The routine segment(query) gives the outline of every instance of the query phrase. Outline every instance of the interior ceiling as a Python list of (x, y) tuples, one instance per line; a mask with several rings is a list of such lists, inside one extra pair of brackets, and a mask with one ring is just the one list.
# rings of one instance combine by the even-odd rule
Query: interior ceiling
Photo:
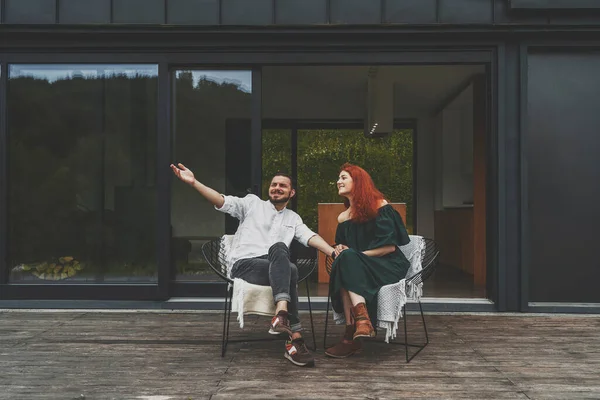
[[(263, 68), (263, 85), (264, 115), (272, 118), (276, 117), (276, 110), (290, 98), (295, 98), (307, 107), (314, 102), (323, 104), (325, 98), (332, 102), (350, 99), (357, 104), (357, 109), (364, 107), (367, 78), (370, 66), (272, 66)], [(426, 115), (432, 112), (472, 76), (486, 71), (483, 65), (419, 65), (415, 66), (377, 66), (377, 74), (383, 79), (387, 79), (395, 85), (395, 110), (402, 110), (402, 117)]]

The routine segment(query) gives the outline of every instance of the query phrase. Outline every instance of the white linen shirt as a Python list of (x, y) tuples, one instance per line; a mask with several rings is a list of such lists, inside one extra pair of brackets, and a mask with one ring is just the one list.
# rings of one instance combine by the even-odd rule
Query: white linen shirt
[(225, 201), (221, 208), (214, 208), (241, 220), (233, 240), (231, 253), (228, 260), (229, 265), (233, 265), (237, 260), (267, 255), (270, 247), (277, 242), (283, 242), (289, 248), (293, 239), (295, 239), (308, 248), (308, 240), (316, 234), (305, 225), (299, 215), (293, 211), (285, 208), (279, 212), (269, 200), (264, 201), (255, 195), (249, 194), (243, 198), (232, 196), (223, 196)]

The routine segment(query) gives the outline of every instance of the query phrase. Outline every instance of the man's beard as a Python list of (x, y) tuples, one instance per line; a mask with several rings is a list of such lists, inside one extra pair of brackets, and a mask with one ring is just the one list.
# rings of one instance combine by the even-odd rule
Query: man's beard
[(288, 195), (287, 197), (282, 197), (278, 199), (272, 199), (274, 198), (270, 195), (269, 194), (269, 199), (272, 204), (280, 204), (288, 202), (291, 196)]

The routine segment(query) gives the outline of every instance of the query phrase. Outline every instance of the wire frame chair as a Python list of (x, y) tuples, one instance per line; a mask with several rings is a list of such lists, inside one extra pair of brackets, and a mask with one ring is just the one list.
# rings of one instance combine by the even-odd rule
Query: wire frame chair
[[(418, 285), (424, 282), (434, 273), (437, 266), (439, 255), (439, 250), (437, 245), (434, 240), (427, 238), (423, 238), (426, 247), (422, 251), (422, 270), (406, 278), (406, 284)], [(400, 342), (390, 341), (390, 344), (402, 345), (405, 346), (405, 351), (406, 363), (410, 362), (413, 358), (429, 344), (428, 334), (422, 306), (420, 299), (417, 300), (419, 306), (425, 337), (425, 343), (419, 344), (409, 343), (407, 328), (407, 323), (406, 304), (402, 309), (404, 328), (405, 342)], [(324, 340), (324, 348), (328, 348), (326, 343), (329, 314), (331, 293), (329, 292), (327, 301)], [(326, 257), (326, 271), (330, 276), (333, 262), (332, 257)], [(417, 348), (417, 351), (409, 357), (409, 347)]]
[[(225, 299), (223, 321), (222, 346), (221, 357), (225, 356), (228, 343), (253, 341), (272, 340), (272, 338), (264, 338), (251, 340), (247, 339), (229, 340), (230, 320), (232, 311), (233, 281), (228, 275), (226, 255), (221, 246), (221, 237), (210, 240), (202, 245), (202, 251), (203, 255), (210, 268), (226, 283), (225, 288)], [(296, 266), (298, 270), (298, 284), (305, 282), (306, 286), (312, 335), (313, 339), (313, 351), (316, 351), (316, 341), (310, 294), (309, 282), (307, 278), (312, 274), (317, 265), (317, 256), (316, 249), (308, 249), (294, 241), (290, 248), (291, 260)]]

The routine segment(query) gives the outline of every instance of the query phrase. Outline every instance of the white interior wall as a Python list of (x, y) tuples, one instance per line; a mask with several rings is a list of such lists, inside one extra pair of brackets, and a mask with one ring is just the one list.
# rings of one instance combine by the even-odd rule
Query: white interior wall
[(427, 237), (434, 238), (434, 215), (435, 171), (435, 148), (434, 143), (435, 139), (436, 119), (431, 117), (423, 116), (417, 121), (417, 166), (417, 183), (415, 204), (417, 204), (417, 234)]
[(441, 145), (442, 154), (441, 158), (442, 162), (442, 186), (441, 191), (442, 207), (460, 207), (473, 202), (473, 173), (472, 169), (473, 159), (473, 87), (471, 84), (441, 111), (442, 124)]

